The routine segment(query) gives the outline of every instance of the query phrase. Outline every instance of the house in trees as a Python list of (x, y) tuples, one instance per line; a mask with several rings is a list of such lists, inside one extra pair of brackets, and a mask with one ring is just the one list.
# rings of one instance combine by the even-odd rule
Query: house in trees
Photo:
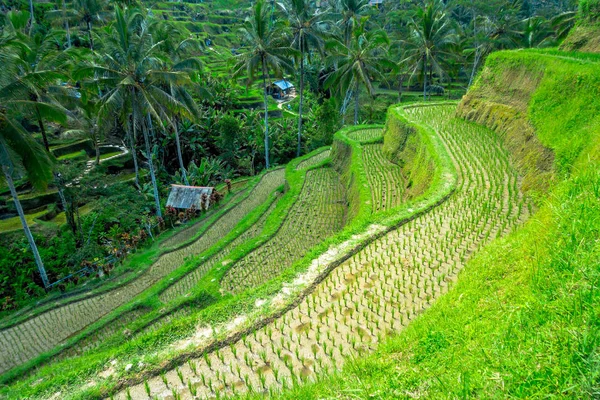
[(173, 184), (167, 201), (167, 207), (172, 207), (176, 209), (186, 209), (205, 210), (209, 208), (211, 204), (215, 199), (216, 190), (212, 187), (189, 186)]
[(295, 89), (294, 85), (290, 82), (284, 79), (277, 81), (273, 82), (268, 88), (268, 94), (272, 95), (273, 99), (285, 99), (295, 94)]

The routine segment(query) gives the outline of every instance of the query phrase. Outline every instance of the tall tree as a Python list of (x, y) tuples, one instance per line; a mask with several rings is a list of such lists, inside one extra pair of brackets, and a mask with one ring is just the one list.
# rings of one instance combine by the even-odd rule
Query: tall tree
[(278, 76), (285, 70), (293, 70), (288, 58), (295, 53), (285, 43), (279, 23), (270, 24), (270, 12), (264, 0), (259, 0), (254, 4), (252, 16), (247, 19), (245, 25), (240, 31), (248, 48), (245, 52), (239, 55), (234, 71), (234, 77), (238, 77), (245, 73), (249, 83), (253, 81), (257, 71), (262, 72), (263, 84), (265, 137), (265, 167), (270, 168), (269, 153), (268, 97), (267, 85), (270, 69)]
[[(52, 178), (51, 167), (51, 161), (48, 155), (39, 144), (35, 142), (20, 124), (17, 118), (19, 114), (0, 104), (0, 166), (12, 197), (39, 272), (44, 286), (49, 287), (49, 282), (44, 265), (20, 203), (14, 183), (14, 178), (18, 172), (24, 171), (29, 181), (38, 189), (44, 189)], [(3, 63), (3, 67), (0, 71), (0, 93), (10, 93), (17, 98), (21, 98), (29, 92), (29, 84), (14, 81), (14, 74), (19, 70), (19, 52), (16, 50), (22, 46), (13, 37), (4, 35), (0, 39), (0, 59)]]
[[(201, 50), (201, 44), (195, 39), (191, 37), (186, 37), (176, 28), (171, 24), (160, 21), (153, 25), (153, 36), (158, 43), (162, 43), (161, 50), (167, 54), (173, 65), (168, 67), (172, 70), (190, 74), (190, 78), (198, 78), (202, 65), (198, 57), (193, 56)], [(200, 117), (200, 112), (194, 99), (189, 91), (190, 85), (186, 86), (182, 85), (170, 84), (170, 94), (180, 102), (185, 108), (188, 116), (192, 117), (193, 121), (198, 121)], [(176, 115), (173, 119), (173, 129), (175, 137), (177, 156), (183, 180), (186, 185), (189, 185), (187, 174), (183, 159), (179, 125), (180, 125), (181, 115)], [(198, 93), (205, 99), (210, 97), (210, 94), (199, 85), (195, 84), (190, 87), (198, 89)]]
[(444, 59), (454, 56), (449, 49), (458, 39), (452, 26), (452, 22), (445, 12), (445, 4), (439, 0), (430, 0), (424, 8), (418, 8), (409, 22), (410, 34), (409, 38), (403, 41), (405, 56), (401, 62), (409, 65), (412, 78), (420, 69), (423, 77), (423, 97), (426, 101), (427, 95), (428, 75), (436, 74), (442, 78), (445, 73), (443, 66)]
[(336, 67), (327, 77), (324, 84), (326, 88), (335, 88), (342, 96), (352, 90), (354, 98), (354, 125), (358, 124), (359, 112), (359, 99), (360, 89), (363, 85), (370, 96), (374, 96), (373, 78), (386, 80), (381, 71), (384, 67), (393, 67), (386, 56), (389, 40), (384, 31), (380, 29), (370, 31), (366, 29), (366, 17), (355, 28), (348, 46), (340, 39), (331, 40), (327, 45), (334, 53), (329, 58), (329, 65)]
[(65, 69), (70, 63), (74, 52), (58, 51), (57, 47), (59, 42), (57, 33), (37, 34), (31, 38), (22, 35), (16, 30), (9, 26), (9, 30), (17, 40), (18, 46), (15, 47), (15, 57), (11, 58), (12, 65), (4, 64), (3, 67), (12, 72), (5, 75), (6, 83), (0, 95), (0, 100), (6, 107), (18, 110), (37, 121), (45, 148), (49, 152), (49, 144), (46, 126), (46, 121), (65, 124), (67, 120), (67, 111), (61, 104), (59, 98), (65, 95), (65, 88), (58, 83), (66, 80)]
[(66, 0), (55, 0), (55, 7), (57, 8), (46, 13), (46, 18), (51, 21), (57, 24), (64, 26), (66, 37), (67, 42), (66, 47), (69, 48), (72, 46), (71, 37), (71, 29), (70, 31), (71, 22), (76, 21), (77, 15), (74, 9), (71, 8), (67, 9)]
[(339, 15), (338, 24), (343, 33), (344, 43), (349, 46), (355, 27), (361, 19), (362, 16), (366, 13), (369, 4), (367, 0), (337, 0), (336, 5), (336, 10)]
[[(164, 58), (160, 52), (160, 43), (153, 43), (153, 39), (148, 29), (149, 25), (143, 14), (136, 10), (122, 10), (118, 6), (115, 10), (115, 20), (112, 25), (112, 33), (104, 42), (104, 52), (97, 63), (80, 68), (75, 76), (88, 77), (86, 84), (102, 90), (101, 102), (97, 117), (99, 121), (120, 116), (125, 129), (129, 133), (129, 138), (134, 144), (138, 131), (142, 134), (148, 166), (152, 182), (157, 217), (162, 215), (149, 132), (153, 130), (153, 122), (161, 124), (165, 121), (170, 125), (172, 116), (176, 113), (186, 113), (186, 109), (169, 91), (170, 85), (186, 85), (190, 83), (189, 75), (180, 71), (171, 71), (166, 68)], [(135, 143), (132, 148), (135, 152)]]
[(300, 156), (301, 152), (302, 136), (303, 114), (304, 88), (304, 83), (305, 75), (304, 71), (306, 58), (310, 56), (311, 50), (315, 49), (321, 51), (323, 47), (323, 35), (325, 28), (322, 19), (323, 15), (311, 7), (309, 0), (288, 0), (284, 3), (279, 3), (289, 22), (289, 28), (291, 31), (291, 46), (299, 52), (299, 100), (297, 150), (296, 156)]
[(93, 23), (103, 21), (104, 19), (105, 5), (103, 0), (75, 0), (74, 4), (79, 20), (85, 24), (88, 35), (88, 38), (91, 50), (94, 50), (94, 42), (92, 33), (93, 29)]

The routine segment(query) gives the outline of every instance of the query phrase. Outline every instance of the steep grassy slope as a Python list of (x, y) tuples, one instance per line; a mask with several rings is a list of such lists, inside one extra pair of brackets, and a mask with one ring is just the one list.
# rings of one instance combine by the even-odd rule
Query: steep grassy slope
[[(496, 128), (500, 137), (506, 141), (514, 159), (526, 174), (539, 166), (522, 155), (540, 156), (535, 149), (548, 149), (555, 158), (544, 175), (551, 182), (537, 181), (532, 187), (538, 194), (539, 209), (525, 226), (506, 238), (495, 241), (468, 263), (454, 288), (421, 317), (412, 323), (398, 336), (388, 341), (374, 355), (365, 357), (347, 366), (343, 373), (285, 393), (280, 397), (299, 399), (352, 396), (362, 398), (545, 398), (549, 397), (596, 398), (600, 392), (600, 241), (600, 65), (560, 55), (554, 56), (523, 51), (497, 53), (490, 58), (478, 82), (460, 106), (460, 113)], [(535, 134), (535, 142), (527, 147), (509, 145), (512, 139), (528, 142), (506, 131), (513, 123), (522, 124), (524, 135)], [(530, 84), (526, 85), (511, 84), (510, 76)]]
[(568, 36), (561, 45), (561, 49), (567, 51), (593, 52), (597, 53), (600, 52), (600, 1), (596, 0), (580, 0), (579, 5), (579, 20), (575, 27), (570, 31)]

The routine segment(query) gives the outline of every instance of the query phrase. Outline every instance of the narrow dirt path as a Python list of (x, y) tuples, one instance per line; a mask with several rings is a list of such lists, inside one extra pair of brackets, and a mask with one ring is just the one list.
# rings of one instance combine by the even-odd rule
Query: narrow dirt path
[(494, 238), (507, 234), (527, 217), (527, 206), (520, 193), (517, 173), (511, 165), (509, 156), (494, 133), (484, 128), (453, 118), (453, 105), (409, 109), (411, 118), (434, 128), (446, 144), (459, 173), (458, 187), (454, 195), (439, 207), (373, 242), (337, 268), (297, 307), (263, 328), (230, 346), (196, 359), (117, 394), (117, 399), (175, 398), (188, 399), (239, 394), (249, 390), (269, 392), (341, 367), (351, 354), (371, 350), (390, 333), (397, 332), (445, 292), (471, 255)]
[(285, 169), (279, 169), (267, 173), (248, 196), (218, 219), (198, 240), (189, 245), (163, 255), (142, 274), (129, 283), (98, 295), (57, 307), (9, 328), (0, 331), (0, 374), (37, 356), (52, 349), (67, 339), (118, 307), (129, 301), (183, 264), (186, 257), (201, 253), (215, 244), (234, 228), (251, 210), (264, 203), (274, 190), (283, 184), (285, 179)]

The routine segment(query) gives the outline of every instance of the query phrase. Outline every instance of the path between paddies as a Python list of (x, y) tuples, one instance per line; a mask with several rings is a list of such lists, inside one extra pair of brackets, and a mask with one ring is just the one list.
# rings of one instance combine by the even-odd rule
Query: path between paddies
[(227, 347), (191, 360), (174, 369), (118, 393), (115, 399), (135, 398), (184, 399), (234, 395), (248, 391), (267, 392), (340, 368), (350, 354), (373, 350), (387, 335), (398, 332), (413, 318), (427, 308), (446, 291), (471, 255), (494, 238), (507, 234), (528, 217), (528, 207), (519, 190), (519, 179), (507, 153), (494, 133), (485, 128), (454, 118), (454, 106), (445, 105), (407, 109), (410, 119), (430, 125), (444, 141), (458, 171), (457, 191), (442, 205), (376, 240), (332, 271), (299, 305), (271, 323)]
[(72, 302), (50, 310), (9, 328), (0, 331), (0, 374), (52, 349), (71, 336), (85, 328), (113, 310), (129, 301), (183, 264), (186, 257), (202, 253), (214, 245), (226, 235), (252, 210), (265, 202), (275, 189), (285, 182), (285, 169), (277, 169), (265, 174), (249, 195), (228, 211), (209, 227), (205, 233), (189, 245), (163, 255), (142, 274), (126, 284), (99, 295)]

